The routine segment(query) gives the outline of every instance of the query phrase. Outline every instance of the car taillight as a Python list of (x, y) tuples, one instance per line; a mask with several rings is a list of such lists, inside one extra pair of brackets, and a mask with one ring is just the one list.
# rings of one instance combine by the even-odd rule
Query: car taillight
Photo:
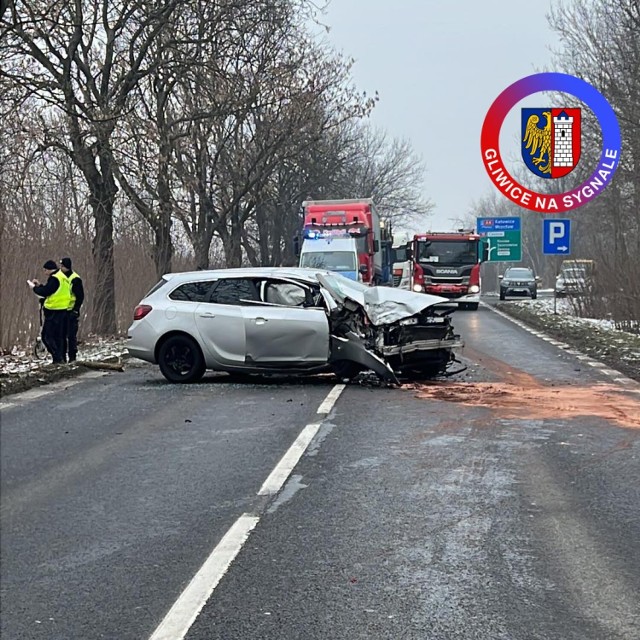
[(134, 320), (139, 320), (145, 317), (148, 313), (152, 311), (152, 307), (148, 305), (138, 305), (134, 310)]
[(424, 270), (418, 264), (414, 264), (414, 283), (422, 285), (424, 282)]

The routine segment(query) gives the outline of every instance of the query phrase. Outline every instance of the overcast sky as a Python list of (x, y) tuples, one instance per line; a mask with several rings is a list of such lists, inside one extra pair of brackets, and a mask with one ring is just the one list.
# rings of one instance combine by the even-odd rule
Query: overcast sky
[[(454, 223), (450, 220), (468, 213), (472, 202), (494, 190), (482, 165), (479, 142), (482, 123), (489, 106), (502, 90), (520, 78), (546, 69), (550, 61), (550, 45), (556, 46), (556, 36), (549, 28), (546, 17), (551, 0), (462, 0), (458, 2), (427, 0), (332, 0), (323, 19), (332, 29), (326, 37), (333, 47), (356, 59), (353, 76), (358, 89), (381, 95), (371, 117), (372, 122), (385, 128), (392, 137), (409, 137), (415, 150), (423, 156), (427, 169), (424, 192), (436, 204), (435, 213), (424, 221), (430, 230), (448, 230)], [(505, 122), (501, 143), (512, 124), (513, 148), (501, 148), (503, 156), (519, 152), (516, 142), (520, 120), (514, 111), (525, 103), (517, 105)], [(546, 102), (540, 93), (526, 101)]]

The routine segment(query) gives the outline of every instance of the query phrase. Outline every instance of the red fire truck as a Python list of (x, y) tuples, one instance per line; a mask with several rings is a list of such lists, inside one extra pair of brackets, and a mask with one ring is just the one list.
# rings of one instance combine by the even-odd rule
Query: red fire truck
[[(415, 235), (412, 241), (406, 245), (406, 258), (410, 261), (411, 275), (409, 286), (411, 290), (445, 297), (458, 304), (459, 308), (476, 310), (479, 304), (481, 279), (480, 272), (481, 262), (488, 260), (488, 248), (486, 240), (472, 230), (461, 230), (446, 232), (432, 232)], [(404, 256), (396, 250), (396, 260), (400, 261)]]

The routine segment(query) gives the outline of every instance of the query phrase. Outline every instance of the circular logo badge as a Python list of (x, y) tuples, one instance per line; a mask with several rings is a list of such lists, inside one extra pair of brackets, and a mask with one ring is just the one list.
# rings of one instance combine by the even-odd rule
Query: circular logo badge
[[(601, 193), (611, 181), (620, 161), (621, 149), (621, 134), (615, 112), (603, 95), (587, 82), (574, 76), (560, 73), (540, 73), (523, 78), (506, 88), (495, 100), (487, 113), (482, 127), (481, 144), (483, 162), (490, 178), (499, 191), (520, 207), (543, 213), (561, 213), (583, 206)], [(506, 116), (519, 101), (535, 93), (553, 91), (571, 94), (587, 105), (598, 119), (602, 133), (602, 152), (595, 171), (584, 183), (569, 191), (558, 194), (548, 194), (535, 192), (517, 182), (508, 171), (500, 155), (499, 146), (500, 131)], [(523, 159), (527, 167), (538, 176), (552, 179), (565, 176), (577, 165), (580, 155), (581, 118), (579, 109), (548, 108), (523, 109), (521, 142)]]

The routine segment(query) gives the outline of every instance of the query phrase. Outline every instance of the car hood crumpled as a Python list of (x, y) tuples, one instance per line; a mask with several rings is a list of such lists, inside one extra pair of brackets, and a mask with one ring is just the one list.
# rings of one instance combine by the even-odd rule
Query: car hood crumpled
[(377, 326), (391, 324), (419, 313), (429, 307), (438, 304), (450, 302), (447, 298), (421, 293), (415, 293), (405, 290), (382, 287), (372, 287), (364, 292), (364, 306), (366, 313), (373, 325)]
[(341, 282), (339, 290), (332, 286), (332, 280), (317, 274), (318, 280), (336, 302), (340, 304), (347, 298), (364, 308), (366, 315), (374, 326), (388, 325), (413, 316), (434, 305), (451, 302), (447, 298), (427, 294), (410, 292), (406, 290), (388, 287), (368, 287), (360, 289)]

